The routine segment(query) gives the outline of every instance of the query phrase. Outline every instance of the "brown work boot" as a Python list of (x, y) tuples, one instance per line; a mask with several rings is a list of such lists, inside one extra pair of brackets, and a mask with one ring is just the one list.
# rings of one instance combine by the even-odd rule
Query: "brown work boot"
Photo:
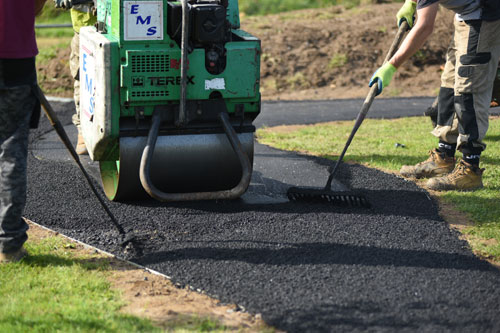
[(21, 248), (18, 250), (10, 253), (6, 253), (0, 252), (0, 263), (6, 263), (17, 262), (19, 261), (27, 255), (27, 251), (23, 248)]
[(436, 148), (430, 151), (430, 157), (425, 161), (419, 163), (413, 166), (405, 165), (401, 167), (400, 173), (403, 177), (412, 178), (430, 178), (447, 174), (454, 170), (455, 162), (455, 157), (448, 157), (443, 153), (439, 152)]
[(482, 179), (483, 169), (468, 163), (462, 160), (451, 173), (445, 176), (430, 179), (425, 186), (429, 189), (440, 191), (454, 190), (463, 191), (472, 191), (483, 187)]
[(88, 151), (87, 149), (82, 135), (79, 132), (78, 137), (78, 139), (76, 147), (76, 153), (79, 155), (88, 155)]

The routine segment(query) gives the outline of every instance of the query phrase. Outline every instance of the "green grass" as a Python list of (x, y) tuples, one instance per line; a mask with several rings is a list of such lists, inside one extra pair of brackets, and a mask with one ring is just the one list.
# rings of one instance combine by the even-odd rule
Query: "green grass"
[[(435, 137), (429, 134), (432, 126), (427, 118), (419, 117), (391, 120), (377, 120), (367, 119), (360, 128), (347, 153), (345, 159), (365, 164), (369, 166), (386, 170), (398, 171), (403, 164), (415, 164), (427, 158), (427, 151), (435, 147), (437, 143)], [(473, 249), (483, 255), (500, 261), (500, 119), (491, 119), (490, 126), (485, 142), (488, 146), (487, 150), (482, 154), (481, 167), (486, 169), (483, 176), (485, 188), (474, 192), (463, 192), (451, 191), (442, 194), (443, 200), (454, 205), (459, 211), (463, 212), (474, 222), (474, 226), (466, 228), (464, 232), (471, 236)], [(354, 123), (355, 122), (339, 122), (334, 124), (323, 124), (301, 128), (291, 131), (275, 131), (271, 128), (258, 130), (258, 137), (260, 142), (280, 149), (298, 151), (335, 159), (342, 150)], [(397, 143), (405, 145), (405, 148), (396, 148)]]
[[(46, 5), (41, 13), (36, 19), (36, 24), (64, 24), (71, 23), (70, 12), (67, 10), (60, 9), (56, 9), (52, 1), (47, 1)], [(47, 38), (66, 37), (71, 37), (73, 34), (73, 28), (45, 28), (41, 29), (36, 29), (36, 35), (38, 39), (43, 37)]]
[(120, 308), (124, 305), (119, 292), (111, 289), (107, 278), (110, 269), (108, 260), (102, 257), (76, 256), (72, 254), (73, 244), (66, 242), (62, 237), (50, 237), (35, 243), (30, 241), (25, 244), (30, 256), (18, 263), (4, 264), (0, 265), (0, 294), (2, 298), (0, 305), (0, 332), (161, 332), (165, 330), (176, 332), (189, 332), (224, 331), (224, 327), (218, 323), (206, 318), (186, 317), (172, 322), (161, 324), (162, 328), (156, 327), (148, 320), (120, 313)]
[[(375, 2), (371, 0), (239, 0), (239, 10), (247, 15), (265, 15), (302, 9), (315, 8), (322, 8), (340, 4), (346, 8), (352, 8), (364, 3)], [(404, 0), (393, 0), (389, 2), (401, 2)]]
[(35, 29), (37, 39), (42, 38), (63, 38), (72, 37), (74, 33), (72, 28), (45, 28), (41, 29)]
[(42, 11), (36, 18), (36, 24), (61, 23), (71, 23), (70, 11), (65, 9), (55, 8), (53, 1), (47, 1)]
[(331, 58), (328, 64), (328, 68), (331, 69), (342, 67), (347, 64), (348, 60), (348, 56), (345, 54), (341, 53), (339, 54), (334, 54)]
[[(36, 58), (37, 68), (40, 69), (42, 64), (46, 64), (58, 56), (58, 51), (65, 48), (70, 48), (71, 38), (67, 37), (68, 38), (41, 38), (37, 40), (39, 51), (39, 53)], [(68, 92), (72, 95), (73, 85), (68, 86), (63, 84), (60, 85), (48, 84), (57, 79), (47, 75), (45, 71), (40, 70), (37, 72), (38, 80), (42, 89), (48, 94), (60, 94)], [(65, 57), (58, 60), (66, 66), (69, 66), (69, 57)]]
[(310, 8), (318, 8), (330, 6), (336, 4), (337, 1), (333, 0), (257, 0), (240, 0), (239, 5), (240, 11), (248, 15), (261, 15), (272, 14), (287, 11)]
[(106, 278), (107, 263), (105, 259), (95, 261), (88, 258), (74, 258), (61, 238), (49, 238), (36, 245), (29, 242), (25, 245), (30, 254), (26, 259), (19, 263), (13, 264), (5, 264), (0, 266), (0, 292), (2, 299), (0, 306), (0, 332), (75, 332), (79, 331), (88, 332), (105, 332), (154, 331), (155, 329), (149, 321), (118, 313), (122, 303), (118, 293), (110, 289), (110, 285)]
[(292, 77), (287, 78), (286, 82), (289, 84), (292, 90), (305, 89), (310, 87), (310, 83), (308, 81), (306, 77), (302, 72), (297, 72), (299, 73), (295, 73)]
[(62, 48), (69, 48), (71, 40), (66, 38), (66, 39), (60, 38), (62, 39), (58, 39), (56, 43), (52, 45), (44, 45), (44, 44), (43, 40), (37, 44), (39, 44), (39, 54), (38, 54), (36, 59), (37, 63), (44, 63), (57, 57), (57, 51)]

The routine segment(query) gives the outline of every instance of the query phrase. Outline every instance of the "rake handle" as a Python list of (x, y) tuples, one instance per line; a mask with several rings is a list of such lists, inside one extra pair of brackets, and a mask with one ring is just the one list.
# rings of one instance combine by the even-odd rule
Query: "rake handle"
[[(325, 189), (330, 189), (335, 174), (341, 162), (342, 162), (346, 152), (350, 145), (356, 133), (361, 125), (367, 114), (377, 94), (378, 87), (375, 83), (371, 88), (368, 94), (356, 119), (355, 123), (347, 141), (341, 154), (328, 178)], [(395, 38), (384, 60), (384, 64), (385, 63), (390, 60), (392, 56), (396, 53), (405, 34), (409, 27), (407, 22), (405, 20), (399, 27)]]
[(37, 96), (42, 106), (49, 121), (56, 132), (78, 166), (83, 174), (89, 185), (92, 191), (111, 220), (115, 227), (116, 227), (120, 234), (126, 234), (126, 233), (122, 226), (118, 223), (116, 219), (108, 207), (98, 193), (98, 192), (91, 180), (90, 176), (82, 165), (79, 157), (72, 145), (72, 144), (66, 132), (58, 119), (57, 115), (48, 101), (45, 96), (41, 89), (37, 85), (36, 90)]

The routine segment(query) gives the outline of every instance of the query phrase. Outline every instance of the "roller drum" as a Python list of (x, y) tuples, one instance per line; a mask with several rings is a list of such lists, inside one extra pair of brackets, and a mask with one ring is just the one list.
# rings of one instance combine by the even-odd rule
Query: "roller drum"
[[(226, 135), (222, 134), (207, 134), (185, 135), (159, 136), (156, 145), (151, 167), (151, 178), (154, 185), (163, 192), (172, 193), (203, 192), (224, 190), (232, 188), (238, 184), (242, 174), (240, 165)], [(100, 162), (103, 187), (109, 199), (116, 201), (122, 201), (143, 199), (150, 198), (142, 187), (139, 176), (140, 160), (147, 141), (147, 137), (122, 137), (120, 141), (120, 162), (111, 161)], [(253, 163), (254, 133), (239, 133), (238, 137), (252, 165)]]

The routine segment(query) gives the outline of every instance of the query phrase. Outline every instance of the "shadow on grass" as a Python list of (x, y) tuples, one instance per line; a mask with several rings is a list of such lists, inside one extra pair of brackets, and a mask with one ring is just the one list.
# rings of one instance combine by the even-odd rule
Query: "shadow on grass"
[[(463, 194), (458, 192), (456, 193), (450, 193), (446, 194), (445, 198), (453, 203), (458, 210), (466, 211), (469, 216), (471, 216), (474, 221), (474, 225), (480, 226), (486, 223), (492, 223), (498, 225), (500, 228), (500, 221), (499, 217), (500, 213), (500, 209), (499, 205), (500, 199), (497, 197), (492, 197), (486, 198), (474, 195), (471, 195), (464, 199)], [(500, 191), (498, 187), (496, 191)]]
[[(428, 154), (417, 156), (393, 155), (384, 155), (373, 154), (369, 155), (346, 155), (344, 159), (345, 162), (368, 163), (375, 163), (373, 162), (382, 163), (388, 163), (389, 160), (392, 164), (399, 165), (414, 165), (418, 163), (426, 160), (429, 156)], [(338, 160), (338, 156), (330, 155), (326, 155), (321, 157), (327, 159), (334, 161)]]
[(112, 258), (67, 258), (63, 256), (59, 256), (55, 254), (31, 254), (28, 250), (28, 255), (21, 261), (30, 266), (43, 267), (68, 267), (76, 265), (80, 266), (88, 270), (96, 270), (111, 269)]
[(28, 331), (55, 332), (57, 331), (62, 332), (66, 331), (77, 332), (112, 332), (132, 330), (138, 332), (150, 332), (154, 330), (151, 324), (142, 319), (127, 315), (122, 314), (114, 315), (110, 318), (108, 313), (101, 318), (90, 314), (78, 316), (79, 318), (72, 319), (57, 313), (52, 314), (42, 315), (36, 317), (0, 316), (0, 327), (11, 327), (15, 330), (24, 328)]
[(500, 141), (500, 135), (487, 135), (485, 139), (487, 141)]
[[(359, 163), (377, 163), (381, 164), (390, 162), (395, 165), (414, 165), (421, 162), (426, 160), (430, 155), (421, 155), (421, 157), (398, 155), (380, 155), (374, 154), (372, 155), (350, 155), (345, 157), (345, 161), (351, 161)], [(481, 159), (483, 162), (494, 165), (500, 165), (500, 159), (487, 156), (482, 156)], [(339, 156), (323, 156), (326, 158), (336, 161)], [(456, 159), (461, 158), (461, 153), (457, 151)]]

